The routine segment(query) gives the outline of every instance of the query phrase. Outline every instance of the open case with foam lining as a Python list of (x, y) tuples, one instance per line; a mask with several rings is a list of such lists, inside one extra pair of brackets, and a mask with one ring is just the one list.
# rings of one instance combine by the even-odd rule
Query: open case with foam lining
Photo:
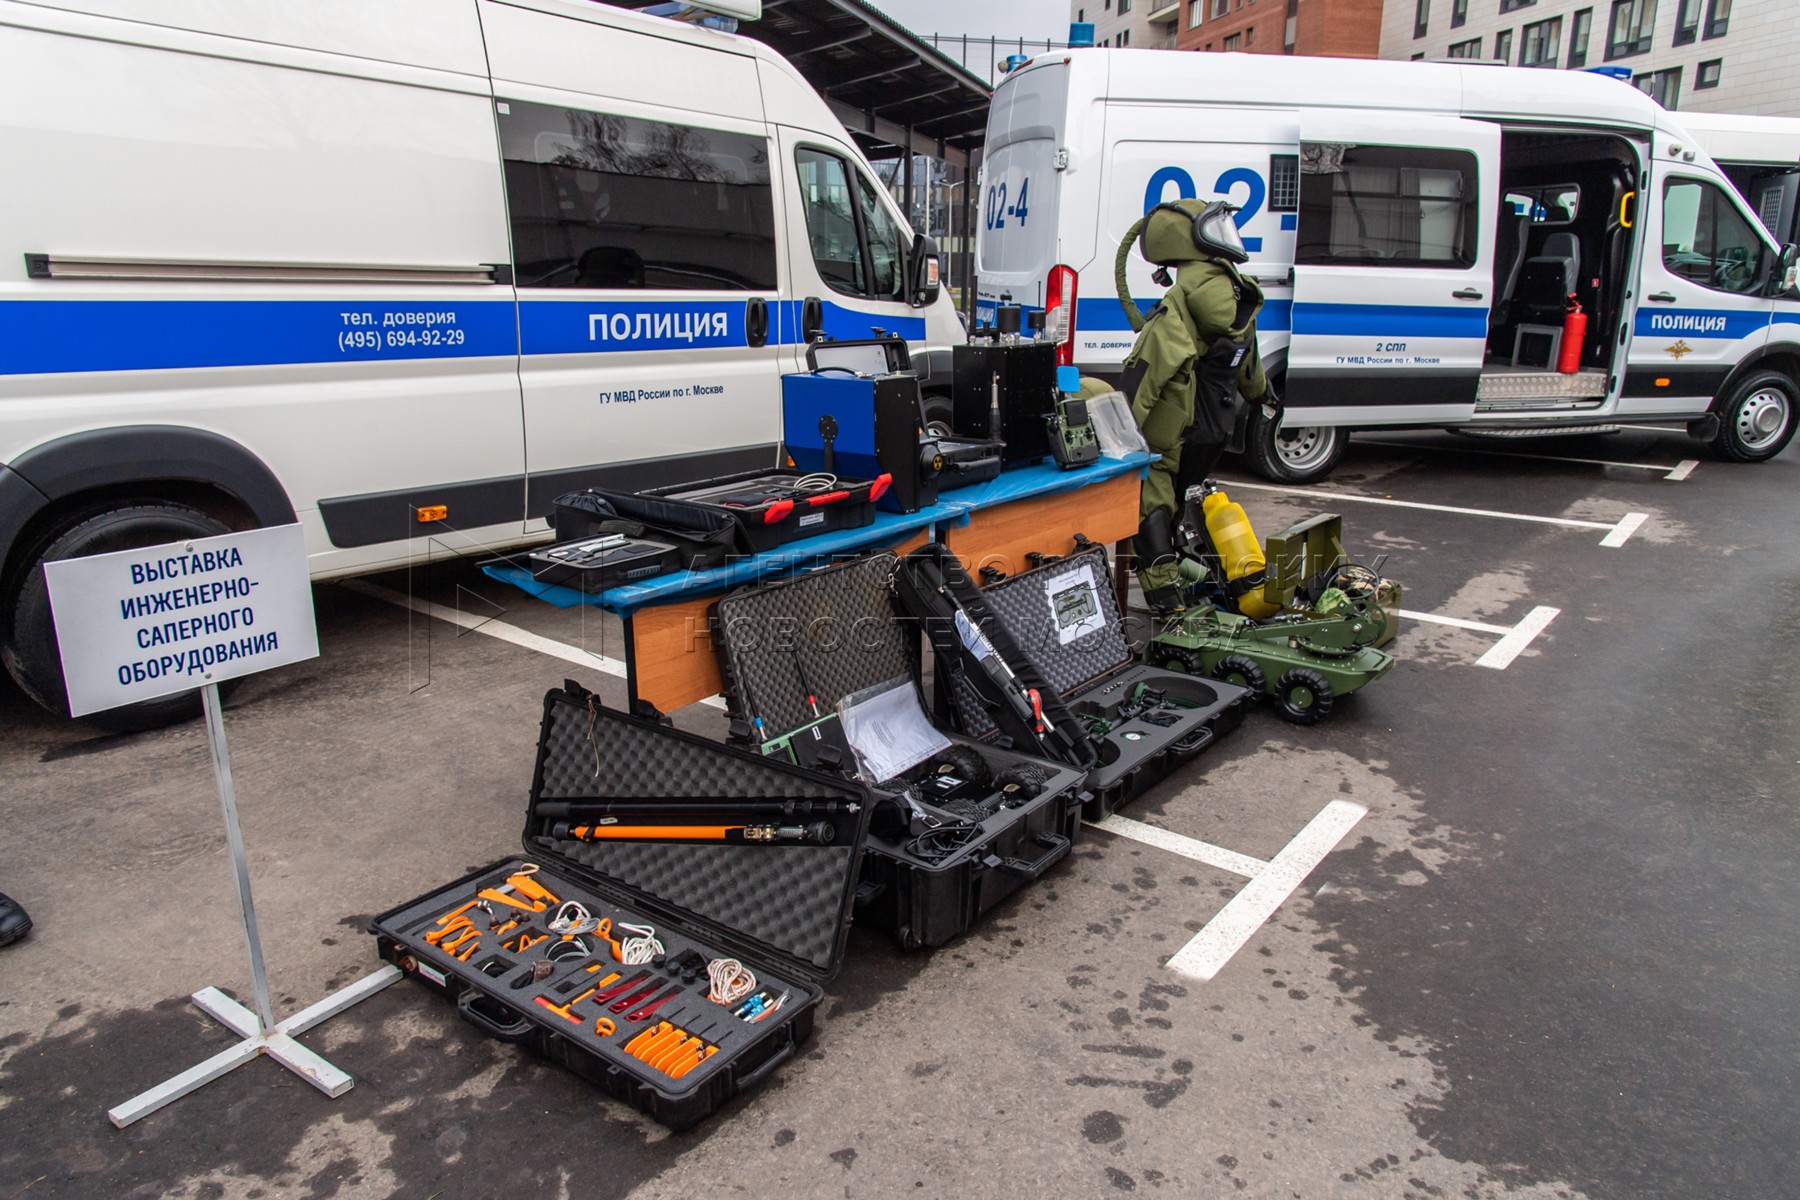
[[(1092, 797), (1087, 818), (1098, 821), (1241, 723), (1252, 693), (1234, 685), (1142, 664), (1134, 656), (1118, 612), (1105, 548), (1089, 544), (1087, 549), (978, 589), (980, 598), (1009, 635), (1015, 652), (1022, 655), (1084, 726), (1100, 754), (1085, 783)], [(943, 682), (955, 726), (968, 736), (986, 740), (1000, 735), (995, 722), (973, 686), (941, 666), (934, 675)]]
[[(1043, 758), (948, 735), (951, 746), (892, 779), (873, 782), (874, 800), (857, 920), (890, 930), (905, 949), (939, 945), (964, 932), (986, 912), (1064, 858), (1079, 835), (1083, 772)], [(896, 556), (883, 552), (841, 562), (796, 577), (741, 589), (716, 602), (713, 625), (735, 741), (824, 770), (852, 773), (858, 769), (837, 717), (839, 701), (900, 679), (924, 721), (917, 633), (911, 624), (897, 620), (890, 599)]]
[[(773, 1072), (810, 1036), (817, 1005), (844, 952), (871, 808), (867, 791), (852, 780), (824, 776), (606, 708), (576, 683), (547, 694), (521, 856), (504, 858), (372, 919), (380, 956), (456, 1006), (459, 1015), (489, 1036), (533, 1049), (674, 1129), (687, 1128)], [(747, 821), (806, 835), (803, 839), (763, 842), (582, 840), (580, 831), (648, 822), (697, 830), (716, 821), (738, 826)], [(733, 958), (755, 976), (751, 991), (725, 1005), (712, 1000), (709, 964)], [(648, 926), (665, 949), (661, 961), (627, 964), (618, 955)], [(565, 935), (549, 926), (570, 900), (607, 926)], [(524, 884), (508, 884), (529, 863), (538, 866)], [(729, 802), (748, 816), (710, 815)]]

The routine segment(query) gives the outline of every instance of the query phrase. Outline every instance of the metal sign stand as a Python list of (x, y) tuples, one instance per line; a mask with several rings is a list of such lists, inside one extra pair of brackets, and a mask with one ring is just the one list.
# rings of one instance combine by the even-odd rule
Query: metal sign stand
[(245, 1040), (110, 1110), (107, 1117), (120, 1129), (266, 1053), (330, 1097), (338, 1097), (353, 1087), (353, 1078), (295, 1040), (299, 1035), (402, 978), (402, 973), (390, 964), (277, 1024), (272, 1015), (262, 949), (255, 916), (217, 685), (211, 681), (201, 688), (210, 751), (237, 888), (237, 895), (247, 944), (256, 1009), (254, 1013), (212, 986), (192, 995), (193, 1003)]

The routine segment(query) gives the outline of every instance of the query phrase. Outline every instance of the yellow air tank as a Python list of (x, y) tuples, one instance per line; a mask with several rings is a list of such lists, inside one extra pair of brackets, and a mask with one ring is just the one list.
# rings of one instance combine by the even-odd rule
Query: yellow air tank
[(1274, 615), (1280, 607), (1266, 600), (1260, 578), (1266, 569), (1266, 559), (1254, 530), (1242, 506), (1232, 501), (1221, 491), (1214, 491), (1204, 497), (1203, 508), (1209, 538), (1220, 559), (1229, 583), (1255, 575), (1260, 582), (1236, 599), (1238, 610), (1245, 616), (1258, 620)]

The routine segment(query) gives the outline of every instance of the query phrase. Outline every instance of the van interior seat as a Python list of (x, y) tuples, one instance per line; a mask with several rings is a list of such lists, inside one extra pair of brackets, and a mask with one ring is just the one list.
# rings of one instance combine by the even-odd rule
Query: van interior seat
[(1518, 289), (1522, 306), (1520, 321), (1533, 324), (1561, 324), (1566, 306), (1566, 298), (1577, 291), (1581, 257), (1580, 242), (1572, 232), (1561, 231), (1547, 236), (1540, 253), (1525, 260)]

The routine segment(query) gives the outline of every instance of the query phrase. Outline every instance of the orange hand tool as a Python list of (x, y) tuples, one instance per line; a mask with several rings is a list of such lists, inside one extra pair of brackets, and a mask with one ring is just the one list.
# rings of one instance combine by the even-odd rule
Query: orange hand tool
[(707, 1045), (704, 1050), (693, 1059), (684, 1065), (678, 1065), (669, 1073), (671, 1077), (679, 1080), (705, 1060), (717, 1052), (718, 1047), (713, 1045)]
[(616, 1025), (610, 1018), (602, 1016), (597, 1019), (595, 1026), (595, 1034), (599, 1036), (609, 1036), (616, 1032)]
[(598, 990), (597, 985), (583, 992), (563, 1005), (559, 1005), (542, 996), (536, 997), (535, 1002), (547, 1008), (568, 1020), (575, 1023), (582, 1023), (584, 1019), (575, 1015), (570, 1011), (572, 1007)]
[(460, 954), (454, 955), (459, 961), (467, 962), (472, 956), (474, 952), (479, 946), (479, 939), (477, 935), (477, 940), (468, 945)]
[(669, 1025), (666, 1031), (640, 1046), (635, 1056), (647, 1063), (652, 1061), (664, 1052), (686, 1040), (689, 1035), (679, 1027)]
[(648, 1059), (649, 1065), (665, 1074), (671, 1074), (671, 1068), (686, 1057), (693, 1057), (699, 1053), (704, 1044), (701, 1040), (685, 1033), (681, 1040), (663, 1049)]
[(534, 914), (543, 912), (547, 906), (544, 902), (535, 900), (528, 902), (523, 902), (495, 889), (488, 888), (482, 890), (478, 893), (480, 898), (493, 902), (505, 904)]
[(516, 874), (508, 877), (507, 884), (517, 891), (537, 901), (553, 904), (560, 903), (557, 896), (525, 874)]
[(539, 935), (534, 937), (527, 932), (519, 935), (512, 949), (513, 953), (520, 953), (533, 946), (549, 939), (549, 934)]
[(470, 901), (446, 913), (436, 920), (436, 924), (443, 926), (452, 919), (464, 913), (476, 905), (477, 901)]
[(649, 1042), (674, 1028), (671, 1024), (665, 1021), (643, 1031), (633, 1038), (625, 1047), (627, 1053), (636, 1054)]
[(459, 930), (473, 929), (474, 923), (465, 916), (458, 916), (443, 927), (425, 935), (425, 940), (428, 944), (436, 946), (447, 936)]
[(471, 926), (465, 928), (453, 939), (448, 939), (440, 942), (438, 948), (447, 953), (451, 953), (471, 942), (478, 942), (481, 936), (480, 931)]

